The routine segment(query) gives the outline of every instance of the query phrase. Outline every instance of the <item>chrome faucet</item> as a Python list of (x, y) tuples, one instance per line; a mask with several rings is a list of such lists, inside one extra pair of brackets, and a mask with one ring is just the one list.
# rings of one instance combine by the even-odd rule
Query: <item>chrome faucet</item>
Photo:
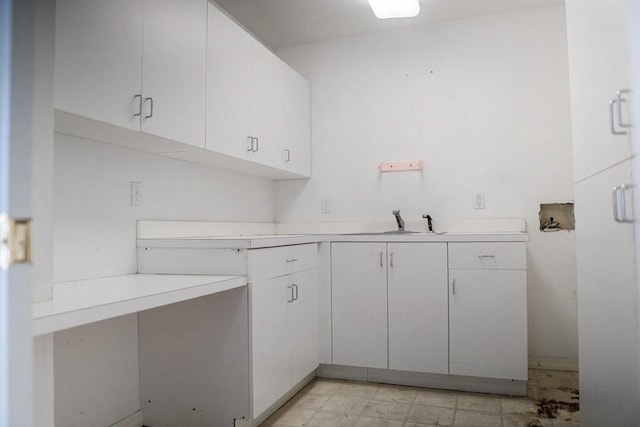
[(398, 227), (398, 231), (401, 232), (405, 231), (405, 228), (404, 221), (400, 215), (400, 210), (395, 210), (394, 209), (393, 214), (395, 217)]

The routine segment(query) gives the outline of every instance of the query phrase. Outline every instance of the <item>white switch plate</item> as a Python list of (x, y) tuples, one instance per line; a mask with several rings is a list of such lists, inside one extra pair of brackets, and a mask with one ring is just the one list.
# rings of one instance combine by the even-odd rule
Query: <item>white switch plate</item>
[(131, 193), (130, 191), (131, 206), (141, 206), (142, 204), (142, 184), (141, 182), (137, 182), (133, 181), (135, 182), (131, 182)]
[(324, 214), (331, 214), (332, 210), (332, 203), (330, 199), (324, 198), (321, 201), (321, 213)]
[(485, 209), (485, 196), (483, 192), (479, 192), (475, 194), (474, 201), (474, 209)]

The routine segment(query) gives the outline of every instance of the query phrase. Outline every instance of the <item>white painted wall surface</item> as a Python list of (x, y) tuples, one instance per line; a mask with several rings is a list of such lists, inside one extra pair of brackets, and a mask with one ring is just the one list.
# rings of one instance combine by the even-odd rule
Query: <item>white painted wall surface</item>
[[(392, 220), (391, 210), (400, 209), (405, 220), (419, 219), (424, 212), (432, 215), (436, 230), (440, 219), (462, 219), (512, 217), (526, 217), (529, 236), (528, 265), (529, 355), (544, 358), (577, 358), (575, 244), (574, 233), (542, 233), (538, 231), (538, 211), (540, 202), (573, 200), (573, 183), (566, 34), (564, 7), (552, 7), (414, 27), (282, 49), (276, 53), (312, 82), (312, 113), (313, 177), (309, 180), (276, 183), (277, 222)], [(425, 163), (423, 172), (378, 173), (377, 163), (420, 159)], [(486, 210), (474, 210), (472, 204), (475, 192), (485, 192)], [(332, 214), (320, 214), (321, 199), (331, 200)]]
[[(136, 220), (145, 219), (274, 222), (274, 189), (271, 181), (218, 170), (64, 135), (55, 134), (55, 149), (53, 219), (54, 227), (53, 260), (54, 282), (136, 273)], [(56, 425), (65, 426), (110, 425), (139, 410), (137, 316), (133, 315), (72, 329), (54, 334), (55, 356)], [(130, 206), (130, 181), (141, 181), (143, 196), (142, 207)]]

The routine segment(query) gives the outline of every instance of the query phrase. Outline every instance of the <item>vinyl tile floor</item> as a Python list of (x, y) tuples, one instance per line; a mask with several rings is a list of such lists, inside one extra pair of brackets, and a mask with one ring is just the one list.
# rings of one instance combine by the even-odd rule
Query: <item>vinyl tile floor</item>
[(424, 388), (395, 386), (379, 384), (316, 378), (270, 417), (262, 426), (277, 427), (323, 426), (338, 427), (418, 427), (422, 426), (485, 427), (577, 427), (579, 423), (579, 407), (578, 376), (577, 372), (541, 370), (530, 370), (527, 397), (513, 397), (476, 393), (449, 391)]

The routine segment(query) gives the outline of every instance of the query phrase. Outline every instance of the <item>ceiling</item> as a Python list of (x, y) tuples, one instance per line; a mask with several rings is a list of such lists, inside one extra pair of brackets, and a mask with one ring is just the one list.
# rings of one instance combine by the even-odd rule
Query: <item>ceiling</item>
[(420, 0), (421, 12), (417, 17), (406, 19), (378, 20), (373, 14), (366, 0), (213, 0), (257, 37), (273, 49), (395, 28), (431, 22), (458, 19), (509, 12), (518, 10), (563, 4), (565, 0)]

